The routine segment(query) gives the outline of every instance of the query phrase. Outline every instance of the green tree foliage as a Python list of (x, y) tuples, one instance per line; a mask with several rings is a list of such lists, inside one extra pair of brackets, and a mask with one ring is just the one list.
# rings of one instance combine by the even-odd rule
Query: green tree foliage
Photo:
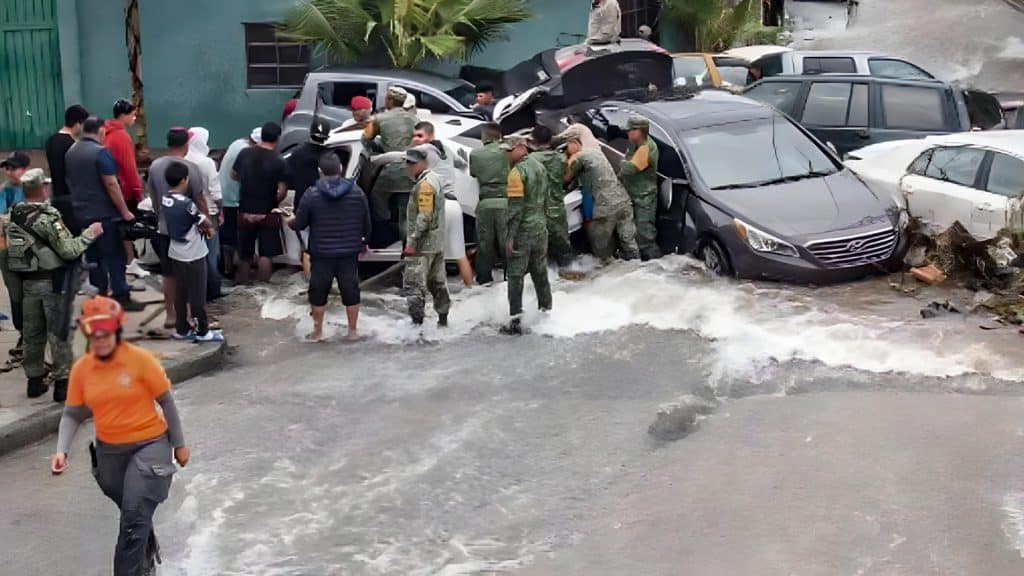
[(751, 13), (752, 6), (756, 6), (752, 0), (741, 0), (735, 3), (728, 0), (664, 0), (663, 7), (667, 17), (680, 23), (693, 33), (696, 50), (703, 52), (718, 52), (730, 48), (747, 21)]
[(494, 41), (503, 39), (506, 25), (532, 18), (528, 0), (303, 0), (289, 14), (282, 27), (284, 34), (295, 40), (309, 44), (321, 50), (334, 60), (351, 61), (372, 50), (383, 48), (396, 68), (415, 68), (427, 57), (447, 59), (464, 58)]

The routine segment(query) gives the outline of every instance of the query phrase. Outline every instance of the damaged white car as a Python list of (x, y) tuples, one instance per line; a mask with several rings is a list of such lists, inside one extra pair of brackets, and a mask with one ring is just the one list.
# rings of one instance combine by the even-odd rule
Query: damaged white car
[(867, 147), (848, 154), (845, 163), (877, 193), (891, 195), (904, 202), (911, 216), (918, 218), (929, 234), (942, 233), (959, 222), (975, 240), (986, 241), (994, 238), (1004, 229), (1013, 232), (1024, 232), (1024, 130), (963, 133), (931, 137), (920, 140), (894, 141)]

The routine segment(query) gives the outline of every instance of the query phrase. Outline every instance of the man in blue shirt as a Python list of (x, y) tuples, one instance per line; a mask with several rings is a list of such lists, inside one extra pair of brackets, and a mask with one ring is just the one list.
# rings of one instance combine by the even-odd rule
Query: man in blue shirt
[[(25, 199), (21, 184), (21, 178), (28, 169), (30, 162), (30, 157), (22, 152), (14, 152), (0, 163), (0, 168), (4, 173), (3, 187), (0, 193), (0, 239), (0, 270), (10, 298), (12, 323), (20, 335), (23, 320), (21, 282), (16, 275), (10, 273), (6, 265), (7, 247), (4, 235), (4, 227), (8, 220), (11, 208), (15, 205), (22, 203)], [(23, 354), (21, 337), (19, 336), (18, 344), (10, 351), (12, 362), (16, 363), (20, 361)]]
[(24, 201), (24, 194), (22, 190), (20, 181), (22, 176), (27, 170), (30, 164), (30, 159), (28, 155), (22, 152), (14, 152), (7, 158), (0, 163), (5, 175), (5, 179), (2, 196), (0, 194), (0, 214), (8, 214), (11, 208), (15, 205)]

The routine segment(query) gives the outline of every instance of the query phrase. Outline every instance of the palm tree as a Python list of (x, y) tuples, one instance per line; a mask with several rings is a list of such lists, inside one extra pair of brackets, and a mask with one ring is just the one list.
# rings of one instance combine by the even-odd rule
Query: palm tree
[(382, 47), (396, 68), (414, 68), (429, 57), (444, 59), (463, 58), (479, 50), (489, 43), (504, 38), (506, 25), (532, 18), (528, 0), (304, 0), (289, 13), (282, 27), (283, 33), (290, 38), (316, 47), (332, 60), (351, 61), (376, 48)]
[(693, 32), (695, 49), (704, 52), (718, 52), (729, 48), (747, 21), (751, 12), (752, 0), (740, 0), (736, 2), (728, 0), (664, 0), (664, 9), (669, 18), (677, 21)]
[(125, 0), (124, 15), (126, 44), (128, 52), (128, 57), (132, 91), (131, 98), (137, 112), (135, 128), (136, 134), (136, 156), (141, 159), (147, 159), (149, 154), (146, 118), (144, 110), (144, 100), (142, 76), (142, 69), (141, 34), (139, 12), (139, 0)]

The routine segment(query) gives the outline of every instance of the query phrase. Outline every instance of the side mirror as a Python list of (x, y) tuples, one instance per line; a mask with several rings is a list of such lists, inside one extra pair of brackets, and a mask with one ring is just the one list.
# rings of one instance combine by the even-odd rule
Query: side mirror
[(834, 154), (838, 156), (838, 152), (837, 149), (834, 144), (830, 141), (826, 143), (826, 145), (833, 153)]

